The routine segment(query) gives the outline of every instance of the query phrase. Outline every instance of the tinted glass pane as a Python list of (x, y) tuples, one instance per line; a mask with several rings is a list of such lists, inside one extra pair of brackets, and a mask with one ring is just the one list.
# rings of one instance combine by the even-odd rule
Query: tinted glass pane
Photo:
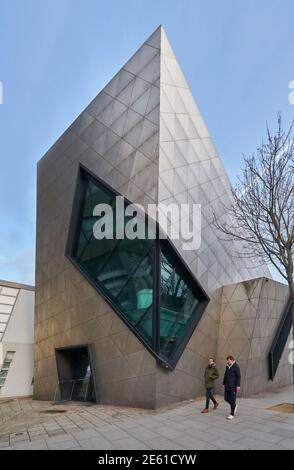
[(59, 391), (60, 395), (58, 398), (62, 401), (70, 401), (72, 398), (72, 393), (73, 389), (74, 381), (68, 380), (69, 381), (60, 382), (59, 385)]
[(5, 360), (2, 367), (4, 369), (8, 369), (10, 367), (11, 361), (12, 360)]
[[(197, 308), (200, 303), (207, 302), (207, 297), (195, 280), (170, 243), (166, 240), (141, 239), (117, 238), (116, 215), (116, 193), (91, 176), (85, 171), (81, 169), (81, 183), (78, 194), (79, 206), (76, 226), (71, 226), (76, 239), (73, 243), (69, 236), (69, 247), (70, 255), (83, 272), (97, 287), (99, 291), (111, 304), (114, 310), (138, 333), (139, 339), (144, 340), (144, 344), (162, 361), (174, 366), (179, 357), (185, 343), (203, 312), (203, 309)], [(101, 203), (111, 205), (113, 209), (106, 220), (104, 212), (99, 216), (93, 214), (94, 207)], [(94, 225), (100, 220), (102, 226), (101, 231), (106, 233), (108, 238), (97, 239), (94, 235)], [(154, 266), (157, 257), (156, 250), (160, 246), (160, 265)], [(123, 215), (122, 223), (125, 227), (132, 217)], [(160, 291), (154, 290), (159, 281)], [(144, 219), (146, 235), (147, 224)], [(64, 395), (68, 392), (65, 386)]]
[(153, 276), (152, 272), (153, 250), (151, 249), (143, 259), (121, 290), (117, 297), (117, 302), (121, 310), (129, 321), (142, 335), (152, 345), (152, 314), (153, 292)]
[[(76, 255), (79, 261), (86, 262), (89, 260), (93, 259), (93, 253), (95, 257), (100, 255), (103, 248), (97, 239), (93, 236), (93, 228), (95, 223), (99, 218), (93, 216), (93, 211), (96, 205), (100, 203), (107, 204), (113, 203), (114, 196), (110, 194), (106, 191), (97, 187), (92, 181), (87, 181), (82, 218), (80, 222), (79, 235), (79, 240)], [(93, 272), (95, 278), (95, 271), (94, 273)]]
[[(135, 327), (142, 336), (151, 344), (152, 340), (152, 322), (153, 288), (152, 257), (154, 240), (142, 239), (116, 239), (116, 196), (105, 189), (97, 182), (93, 183), (92, 179), (86, 179), (84, 193), (81, 218), (79, 222), (79, 234), (77, 246), (73, 255), (75, 259), (91, 279), (117, 307), (131, 325)], [(96, 239), (93, 232), (94, 224), (102, 217), (93, 216), (94, 207), (101, 203), (111, 204), (113, 217), (109, 221), (113, 226), (113, 239), (108, 238)], [(131, 217), (127, 216), (123, 218), (125, 226)]]
[(132, 275), (140, 262), (141, 262), (145, 255), (150, 249), (152, 245), (149, 240), (130, 240), (124, 239), (117, 242), (116, 246), (99, 273), (98, 280), (101, 285), (109, 294), (112, 298), (116, 298), (121, 289)]
[(174, 352), (182, 337), (186, 330), (188, 324), (192, 317), (199, 302), (195, 293), (193, 285), (189, 279), (182, 264), (167, 245), (161, 242), (161, 279), (160, 283), (161, 287), (160, 318), (160, 347), (161, 351), (164, 355), (169, 356)]

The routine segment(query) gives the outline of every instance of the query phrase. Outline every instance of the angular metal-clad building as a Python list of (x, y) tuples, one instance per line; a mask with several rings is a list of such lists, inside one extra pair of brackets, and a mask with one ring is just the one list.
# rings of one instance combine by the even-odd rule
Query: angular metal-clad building
[[(159, 27), (88, 106), (38, 163), (37, 234), (34, 395), (39, 399), (81, 400), (152, 408), (194, 397), (203, 391), (203, 371), (208, 355), (214, 355), (222, 363), (228, 354), (233, 354), (240, 364), (243, 378), (243, 394), (248, 395), (290, 382), (290, 368), (285, 347), (290, 327), (287, 322), (288, 288), (272, 280), (266, 265), (256, 267), (252, 261), (232, 257), (233, 247), (222, 240), (212, 223), (213, 212), (222, 217), (223, 206), (230, 201), (230, 184), (229, 180), (163, 28)], [(150, 203), (159, 206), (201, 204), (201, 243), (198, 249), (184, 250), (183, 239), (162, 238), (162, 232), (179, 225), (187, 215), (180, 212), (169, 217), (166, 228), (154, 221), (152, 214), (144, 215), (143, 228), (144, 236), (132, 239), (118, 236), (118, 232), (125, 229), (130, 221), (128, 213), (133, 202), (147, 210)], [(95, 208), (101, 204), (113, 208), (114, 218), (124, 213), (122, 225), (108, 221), (116, 236), (100, 238), (95, 236), (95, 228), (102, 218)], [(150, 225), (155, 234), (152, 238), (146, 236)]]

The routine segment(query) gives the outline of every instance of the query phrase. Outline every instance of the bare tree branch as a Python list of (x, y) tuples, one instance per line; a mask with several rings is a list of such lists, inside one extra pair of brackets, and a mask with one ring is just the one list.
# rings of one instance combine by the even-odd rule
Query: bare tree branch
[[(293, 260), (294, 250), (294, 119), (287, 131), (283, 130), (281, 114), (277, 114), (277, 131), (272, 133), (267, 125), (265, 138), (254, 154), (247, 156), (243, 156), (244, 164), (236, 186), (232, 191), (230, 204), (223, 207), (222, 217), (218, 217), (216, 213), (213, 214), (214, 224), (223, 235), (225, 240), (232, 242), (238, 241), (239, 248), (234, 256), (254, 258), (274, 266), (288, 284), (292, 301), (293, 339), (294, 339), (294, 264)], [(293, 366), (293, 391), (294, 389), (294, 364)]]

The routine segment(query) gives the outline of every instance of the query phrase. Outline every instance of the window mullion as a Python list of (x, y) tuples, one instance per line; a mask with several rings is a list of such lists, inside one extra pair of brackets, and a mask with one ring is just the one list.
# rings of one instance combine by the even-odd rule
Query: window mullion
[(161, 353), (160, 352), (160, 274), (161, 276), (160, 267), (160, 240), (157, 232), (157, 236), (154, 245), (154, 275), (153, 298), (153, 339), (154, 349), (157, 354)]

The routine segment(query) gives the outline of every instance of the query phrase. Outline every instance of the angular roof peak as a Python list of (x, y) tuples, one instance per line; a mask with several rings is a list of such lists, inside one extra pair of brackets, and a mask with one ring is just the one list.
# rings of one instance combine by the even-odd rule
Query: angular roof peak
[[(259, 269), (242, 260), (236, 260), (231, 258), (231, 248), (220, 240), (212, 224), (212, 212), (221, 213), (223, 203), (230, 201), (230, 182), (195, 101), (167, 37), (164, 28), (160, 25), (103, 89), (59, 140), (61, 151), (68, 155), (71, 162), (81, 163), (113, 188), (131, 201), (142, 205), (147, 209), (148, 204), (153, 203), (201, 204), (203, 224), (201, 248), (196, 252), (181, 253), (193, 267), (195, 275), (208, 291), (221, 285), (263, 275), (269, 275), (267, 269)], [(219, 260), (212, 260), (208, 264), (208, 254), (217, 251), (225, 261), (225, 270)], [(74, 137), (74, 143), (68, 144)]]
[(155, 30), (149, 37), (145, 42), (144, 44), (154, 47), (160, 50), (162, 54), (175, 58), (175, 55), (170, 44), (168, 37), (164, 28), (161, 24)]

